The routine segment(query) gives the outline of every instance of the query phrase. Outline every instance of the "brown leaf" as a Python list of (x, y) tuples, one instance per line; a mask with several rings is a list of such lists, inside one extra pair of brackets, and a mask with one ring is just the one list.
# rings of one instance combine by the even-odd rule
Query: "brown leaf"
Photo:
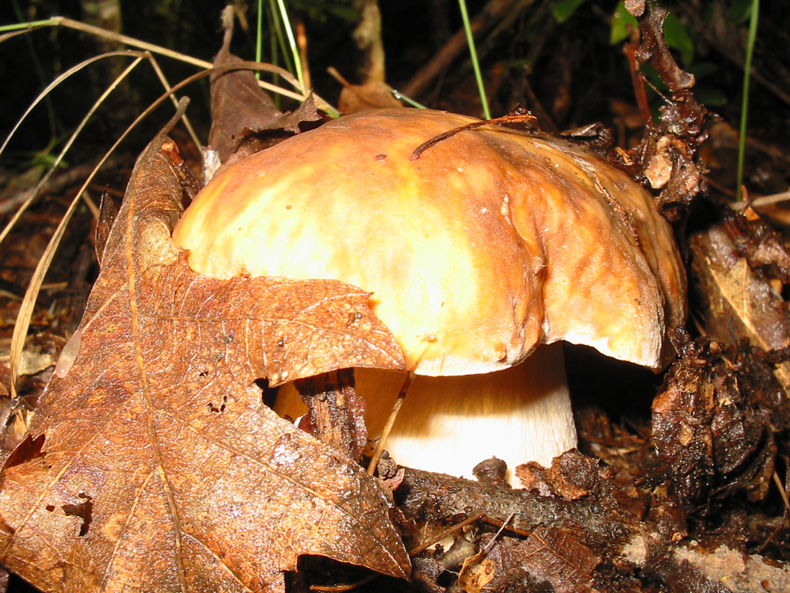
[(386, 84), (379, 82), (371, 82), (360, 85), (355, 85), (349, 84), (344, 86), (339, 98), (338, 107), (342, 113), (348, 114), (377, 109), (397, 107), (403, 107), (402, 103), (393, 96)]
[(535, 579), (548, 581), (557, 593), (579, 593), (591, 590), (591, 576), (601, 559), (572, 533), (561, 529), (541, 528), (533, 533), (527, 541), (516, 545), (521, 558), (521, 564)]
[(490, 549), (467, 559), (459, 576), (459, 583), (463, 591), (475, 592), (486, 591), (542, 591), (546, 587), (540, 583), (549, 583), (552, 590), (558, 593), (592, 593), (592, 575), (602, 558), (579, 539), (578, 535), (564, 529), (540, 527), (525, 541), (506, 538), (494, 541), (492, 536), (484, 536), (489, 542), (486, 547)]
[(402, 103), (394, 97), (389, 86), (382, 81), (370, 81), (360, 85), (355, 85), (346, 80), (335, 68), (331, 67), (327, 71), (343, 85), (338, 102), (338, 109), (346, 115), (360, 112), (385, 108), (402, 107)]
[[(269, 125), (282, 115), (269, 97), (258, 85), (254, 73), (248, 70), (234, 70), (211, 75), (211, 109), (212, 123), (209, 140), (209, 145), (218, 152), (221, 161), (223, 162), (236, 151), (245, 138), (244, 130), (248, 130)], [(223, 24), (225, 33), (222, 46), (214, 61), (215, 65), (242, 61), (230, 53), (230, 45), (233, 29), (233, 11), (226, 9), (223, 13)]]
[(239, 278), (223, 281), (204, 278), (191, 271), (170, 239), (170, 216), (180, 211), (179, 158), (172, 141), (161, 136), (140, 156), (104, 253), (102, 271), (92, 293), (80, 330), (79, 352), (73, 367), (53, 378), (32, 421), (28, 437), (7, 460), (0, 479), (0, 562), (44, 591), (283, 591), (283, 571), (295, 569), (299, 554), (321, 555), (403, 577), (410, 562), (388, 517), (386, 502), (373, 479), (347, 458), (276, 416), (263, 402), (255, 379), (268, 378), (272, 384), (341, 367), (367, 365), (397, 368), (402, 365), (401, 353), (388, 331), (367, 308), (367, 293), (337, 282)]
[[(239, 69), (211, 75), (211, 107), (212, 123), (208, 145), (216, 151), (222, 163), (229, 163), (269, 147), (281, 139), (282, 135), (273, 135), (265, 139), (258, 136), (259, 132), (279, 130), (292, 133), (299, 133), (299, 123), (320, 120), (312, 94), (292, 113), (283, 113), (277, 109), (271, 98), (260, 88), (253, 72), (249, 70)], [(223, 45), (214, 62), (216, 66), (242, 61), (229, 52), (233, 29), (233, 8), (229, 6), (223, 12), (223, 23), (225, 30)]]
[(462, 591), (466, 593), (480, 593), (493, 579), (496, 572), (497, 565), (493, 560), (489, 558), (473, 556), (466, 559), (459, 574), (458, 581)]

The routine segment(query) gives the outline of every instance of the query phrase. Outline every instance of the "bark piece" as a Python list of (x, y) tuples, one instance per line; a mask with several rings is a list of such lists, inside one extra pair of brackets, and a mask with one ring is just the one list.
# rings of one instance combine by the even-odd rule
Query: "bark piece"
[(790, 415), (790, 401), (772, 373), (772, 368), (764, 354), (744, 343), (738, 348), (728, 348), (721, 344), (700, 342), (687, 344), (683, 358), (671, 367), (663, 388), (653, 403), (653, 442), (664, 468), (664, 473), (682, 502), (693, 505), (704, 502), (708, 505), (715, 500), (743, 491), (751, 501), (763, 500), (768, 491), (777, 456), (776, 434), (787, 428)]

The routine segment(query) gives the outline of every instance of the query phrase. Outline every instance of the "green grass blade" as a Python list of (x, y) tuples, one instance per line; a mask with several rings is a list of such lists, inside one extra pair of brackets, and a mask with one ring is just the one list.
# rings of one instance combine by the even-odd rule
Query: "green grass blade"
[(747, 133), (748, 103), (751, 67), (754, 46), (756, 38), (757, 28), (759, 17), (759, 0), (752, 0), (749, 30), (745, 64), (744, 71), (743, 94), (739, 138), (738, 155), (736, 197), (739, 202), (742, 198), (741, 191), (742, 186), (746, 139)]
[(295, 74), (300, 84), (302, 92), (306, 95), (307, 91), (305, 87), (304, 72), (303, 74), (301, 59), (287, 11), (285, 7), (284, 0), (277, 0), (277, 5), (279, 9), (279, 13), (285, 32), (290, 52), (293, 59)]
[(474, 40), (469, 19), (465, 0), (459, 0), (459, 5), (471, 58), (477, 84), (481, 99), (482, 106), (485, 119), (491, 119), (491, 115), (487, 97), (480, 69)]

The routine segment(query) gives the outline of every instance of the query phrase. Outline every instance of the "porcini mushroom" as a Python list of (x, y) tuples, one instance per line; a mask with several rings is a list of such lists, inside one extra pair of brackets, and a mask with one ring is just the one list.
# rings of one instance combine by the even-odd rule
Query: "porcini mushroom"
[[(667, 326), (681, 325), (685, 317), (685, 277), (671, 229), (657, 211), (648, 193), (617, 169), (565, 141), (491, 125), (452, 134), (414, 157), (415, 148), (433, 138), (476, 119), (431, 110), (391, 109), (345, 117), (296, 136), (221, 171), (195, 199), (174, 230), (174, 242), (188, 250), (188, 264), (199, 273), (223, 279), (242, 274), (342, 280), (370, 292), (370, 307), (395, 335), (416, 378), (386, 445), (398, 464), (470, 477), (473, 465), (493, 455), (505, 460), (510, 468), (532, 459), (544, 464), (577, 444), (559, 341), (590, 345), (605, 355), (656, 369), (661, 366)], [(368, 430), (376, 437), (403, 378), (392, 371), (364, 369), (357, 372), (357, 390), (366, 399)]]

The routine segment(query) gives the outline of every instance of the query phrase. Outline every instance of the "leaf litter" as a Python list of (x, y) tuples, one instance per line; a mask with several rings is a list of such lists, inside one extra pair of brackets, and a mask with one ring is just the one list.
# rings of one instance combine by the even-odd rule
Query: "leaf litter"
[[(395, 513), (353, 462), (276, 417), (264, 404), (254, 379), (268, 377), (271, 384), (342, 366), (397, 366), (398, 355), (373, 317), (351, 332), (319, 317), (301, 317), (313, 304), (331, 303), (341, 315), (364, 312), (367, 295), (349, 286), (239, 278), (224, 283), (195, 277), (169, 242), (169, 222), (181, 209), (184, 175), (166, 139), (159, 137), (140, 160), (133, 182), (150, 199), (152, 186), (168, 196), (157, 204), (124, 205), (102, 257), (103, 269), (78, 336), (45, 394), (25, 442), (5, 459), (0, 505), (2, 541), (6, 565), (47, 590), (110, 590), (114, 587), (163, 590), (281, 590), (283, 570), (294, 570), (299, 554), (318, 554), (403, 577), (409, 563), (388, 516), (395, 516), (399, 532), (413, 538), (418, 530), (469, 516), (506, 517), (516, 512), (513, 528), (498, 542), (480, 525), (466, 535), (475, 540), (467, 560), (483, 547), (490, 552), (479, 557), (480, 590), (586, 590), (603, 582), (639, 592), (651, 581), (672, 590), (725, 590), (715, 582), (725, 571), (702, 576), (710, 555), (685, 547), (673, 548), (703, 516), (692, 507), (712, 491), (717, 504), (736, 493), (762, 498), (777, 456), (769, 397), (781, 397), (767, 367), (787, 364), (781, 356), (699, 342), (686, 344), (682, 358), (663, 389), (670, 413), (656, 418), (654, 439), (668, 441), (659, 470), (650, 472), (648, 457), (637, 464), (638, 479), (584, 457), (563, 460), (570, 468), (586, 467), (584, 484), (560, 462), (544, 473), (533, 468), (534, 491), (524, 492), (399, 470)], [(672, 216), (682, 217), (686, 199), (701, 189), (694, 163), (700, 113), (684, 83), (676, 85), (674, 106), (625, 166), (638, 162)], [(684, 449), (683, 441), (662, 430), (717, 414), (724, 419), (705, 436), (712, 448)], [(232, 141), (226, 153), (255, 142), (257, 123), (240, 125), (232, 99), (215, 116)], [(444, 591), (447, 571), (436, 560), (442, 548), (414, 560), (414, 576), (428, 590)], [(756, 375), (763, 381), (758, 402), (733, 399)], [(668, 55), (658, 42), (661, 16), (649, 20), (647, 48)], [(747, 428), (743, 446), (727, 450), (741, 424)], [(681, 135), (667, 132), (690, 114), (693, 125)], [(674, 403), (684, 398), (704, 401), (690, 410)], [(726, 542), (745, 537), (736, 524)], [(731, 287), (715, 278), (711, 293)], [(165, 179), (145, 179), (141, 167)], [(294, 294), (311, 302), (292, 307)], [(699, 488), (685, 493), (689, 479)], [(127, 323), (134, 306), (137, 323)], [(760, 582), (781, 591), (767, 577)], [(665, 63), (672, 81), (674, 63)], [(706, 534), (697, 524), (695, 538)]]
[(296, 281), (239, 277), (224, 282), (195, 275), (170, 240), (171, 213), (181, 211), (184, 185), (191, 187), (173, 142), (160, 135), (139, 158), (103, 255), (102, 267), (81, 325), (79, 351), (64, 377), (54, 377), (41, 399), (24, 444), (5, 460), (0, 499), (2, 563), (44, 591), (101, 591), (122, 588), (163, 591), (283, 591), (283, 571), (295, 569), (299, 554), (323, 555), (396, 576), (406, 576), (409, 564), (403, 545), (388, 518), (387, 504), (377, 485), (357, 464), (280, 418), (264, 404), (256, 379), (268, 378), (272, 384), (348, 366), (402, 367), (401, 352), (390, 334), (367, 307), (368, 293), (333, 281)]

